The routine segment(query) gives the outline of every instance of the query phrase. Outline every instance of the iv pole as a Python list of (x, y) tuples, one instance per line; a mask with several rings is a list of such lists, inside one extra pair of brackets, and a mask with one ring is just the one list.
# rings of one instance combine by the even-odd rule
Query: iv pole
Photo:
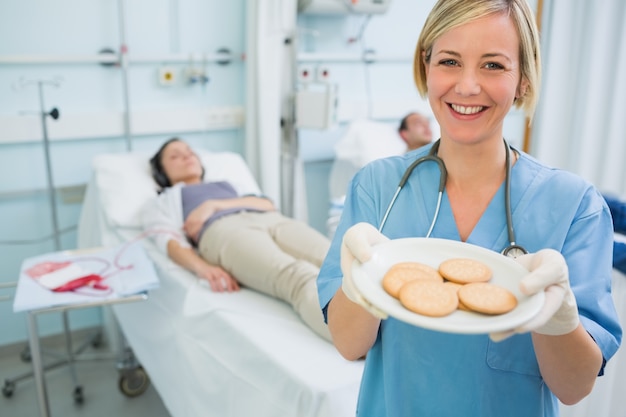
[[(74, 386), (73, 396), (76, 403), (81, 404), (84, 400), (82, 387), (78, 382), (75, 367), (75, 352), (72, 346), (68, 309), (62, 309), (63, 327), (67, 355), (67, 359), (48, 365), (45, 368), (41, 358), (41, 348), (38, 334), (36, 313), (32, 311), (28, 313), (29, 344), (31, 360), (33, 364), (33, 374), (37, 391), (38, 401), (42, 417), (49, 417), (49, 406), (43, 374), (47, 370), (62, 365), (69, 365), (70, 373)], [(16, 85), (17, 89), (36, 84), (38, 89), (40, 108), (39, 114), (41, 118), (46, 169), (47, 173), (47, 184), (51, 213), (54, 243), (56, 251), (61, 251), (60, 236), (61, 232), (58, 223), (56, 192), (54, 185), (50, 152), (50, 143), (46, 119), (49, 115), (55, 121), (60, 115), (58, 108), (53, 108), (49, 111), (45, 111), (44, 94), (44, 86), (51, 86), (58, 87), (61, 79), (45, 80), (20, 80)]]
[(50, 153), (50, 147), (48, 134), (46, 117), (49, 116), (54, 120), (58, 119), (60, 114), (57, 108), (53, 108), (49, 113), (45, 111), (44, 103), (43, 86), (46, 82), (41, 80), (37, 82), (38, 86), (40, 105), (41, 112), (40, 110), (43, 135), (44, 147), (47, 175), (47, 183), (49, 199), (51, 209), (51, 213), (54, 236), (55, 248), (58, 252), (61, 249), (56, 200), (56, 192), (54, 186)]
[(54, 242), (56, 251), (61, 250), (60, 237), (60, 229), (58, 223), (56, 192), (54, 186), (50, 153), (50, 144), (47, 127), (47, 118), (48, 116), (55, 120), (59, 118), (60, 114), (58, 108), (52, 108), (48, 113), (45, 109), (44, 96), (43, 90), (46, 85), (57, 87), (60, 85), (60, 79), (48, 80), (43, 80), (20, 80), (16, 86), (23, 88), (35, 84), (37, 85), (40, 105), (40, 110), (39, 114), (41, 118), (41, 123), (42, 127), (45, 162), (47, 177), (47, 188), (49, 199)]

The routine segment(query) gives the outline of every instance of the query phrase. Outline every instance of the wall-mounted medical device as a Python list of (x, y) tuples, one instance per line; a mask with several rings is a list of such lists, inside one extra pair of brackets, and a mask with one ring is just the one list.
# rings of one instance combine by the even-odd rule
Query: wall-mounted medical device
[(388, 10), (391, 0), (298, 0), (298, 12), (306, 14), (347, 14), (351, 13), (360, 14), (379, 14), (384, 13)]
[(296, 92), (296, 127), (306, 129), (314, 129), (327, 130), (337, 124), (337, 95), (336, 86), (329, 83), (324, 84), (315, 84), (309, 85)]
[(337, 124), (337, 85), (330, 82), (330, 69), (325, 65), (311, 66), (313, 65), (303, 64), (298, 67), (297, 72), (298, 87), (295, 96), (295, 109), (296, 127), (306, 129), (319, 129), (324, 130), (329, 129)]

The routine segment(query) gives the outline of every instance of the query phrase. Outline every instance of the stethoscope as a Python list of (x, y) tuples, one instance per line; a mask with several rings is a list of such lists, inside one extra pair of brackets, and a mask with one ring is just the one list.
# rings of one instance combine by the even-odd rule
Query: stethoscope
[[(387, 208), (378, 229), (381, 233), (391, 210), (401, 190), (416, 167), (422, 163), (430, 161), (434, 162), (438, 165), (440, 172), (440, 176), (437, 202), (434, 215), (427, 233), (426, 238), (430, 237), (440, 212), (441, 204), (447, 178), (447, 170), (443, 161), (437, 154), (440, 143), (439, 139), (432, 147), (428, 154), (419, 158), (410, 165), (403, 175), (399, 183), (390, 203)], [(502, 255), (514, 258), (529, 252), (523, 247), (516, 244), (512, 218), (510, 197), (511, 164), (509, 146), (504, 139), (504, 144), (506, 153), (505, 198), (505, 207), (509, 245), (501, 251)]]

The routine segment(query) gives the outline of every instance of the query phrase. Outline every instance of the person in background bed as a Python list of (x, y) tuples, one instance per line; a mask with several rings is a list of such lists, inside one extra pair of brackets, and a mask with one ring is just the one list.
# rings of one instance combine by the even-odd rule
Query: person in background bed
[[(413, 73), (419, 93), (428, 99), (441, 131), (440, 140), (407, 154), (376, 160), (358, 172), (350, 184), (341, 220), (318, 279), (321, 306), (326, 316), (334, 345), (344, 357), (351, 360), (366, 356), (357, 409), (358, 417), (400, 417), (405, 416), (558, 417), (559, 401), (570, 406), (588, 395), (621, 343), (622, 332), (611, 294), (613, 228), (607, 204), (592, 184), (571, 173), (549, 167), (507, 144), (503, 136), (504, 118), (514, 104), (531, 117), (539, 96), (541, 63), (539, 37), (534, 14), (526, 0), (438, 0), (429, 14), (416, 44)], [(515, 259), (528, 273), (519, 281), (522, 295), (544, 294), (544, 301), (533, 319), (507, 329), (485, 329), (487, 334), (465, 334), (418, 327), (388, 315), (379, 299), (374, 306), (361, 294), (352, 277), (352, 261), (368, 262), (376, 252), (375, 245), (394, 239), (426, 236), (477, 245), (498, 253), (511, 244), (507, 233), (506, 178), (510, 178), (511, 225), (516, 233), (516, 242), (530, 252)], [(409, 177), (387, 218), (386, 214), (400, 181), (410, 164), (433, 151), (444, 163), (447, 173), (439, 217), (435, 217), (440, 175), (437, 163), (423, 163)]]
[(315, 280), (330, 243), (327, 238), (303, 222), (281, 215), (267, 197), (252, 195), (240, 196), (229, 182), (203, 182), (204, 170), (200, 160), (187, 143), (175, 137), (164, 143), (150, 161), (154, 179), (163, 190), (143, 210), (144, 229), (152, 232), (155, 242), (172, 260), (208, 282), (213, 291), (237, 291), (241, 285), (281, 299), (290, 304), (308, 326), (325, 339), (329, 340), (329, 333), (320, 310)]
[[(344, 204), (346, 190), (350, 180), (362, 167), (373, 160), (388, 156), (399, 155), (412, 151), (426, 145), (432, 141), (432, 133), (429, 119), (421, 113), (415, 112), (409, 112), (401, 120), (397, 130), (398, 136), (402, 141), (397, 141), (395, 137), (378, 137), (366, 128), (368, 136), (356, 142), (350, 134), (336, 145), (337, 157), (332, 167), (329, 179), (329, 188), (331, 199), (331, 206), (329, 210), (329, 217), (326, 224), (328, 237), (332, 238), (336, 229)], [(392, 143), (388, 143), (387, 139), (392, 139)], [(405, 147), (401, 147), (404, 141)]]
[(407, 146), (407, 152), (429, 144), (432, 140), (432, 132), (430, 126), (430, 122), (428, 118), (421, 114), (416, 112), (411, 112), (402, 118), (398, 129), (398, 133)]

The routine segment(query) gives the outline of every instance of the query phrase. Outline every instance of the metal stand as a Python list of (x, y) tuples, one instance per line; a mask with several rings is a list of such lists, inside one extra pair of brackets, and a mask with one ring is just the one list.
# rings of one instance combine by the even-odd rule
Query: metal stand
[[(34, 376), (37, 392), (37, 397), (42, 417), (49, 417), (50, 413), (46, 387), (44, 377), (44, 372), (65, 365), (69, 366), (74, 387), (73, 396), (76, 404), (82, 404), (84, 400), (82, 387), (78, 382), (74, 365), (77, 360), (77, 355), (81, 354), (89, 345), (95, 346), (101, 342), (101, 333), (96, 334), (84, 342), (78, 349), (74, 350), (70, 331), (68, 310), (75, 309), (138, 301), (147, 299), (147, 294), (136, 295), (112, 300), (28, 311), (27, 316), (30, 356), (34, 372), (23, 374), (11, 379), (6, 379), (2, 392), (5, 397), (12, 397), (16, 382)], [(61, 251), (60, 233), (57, 210), (56, 191), (54, 185), (50, 152), (50, 144), (46, 120), (48, 116), (55, 120), (59, 118), (59, 110), (54, 108), (48, 112), (45, 108), (43, 90), (46, 85), (58, 86), (61, 80), (37, 80), (33, 81), (21, 80), (15, 86), (21, 88), (31, 85), (37, 85), (39, 98), (45, 160), (47, 175), (47, 183), (55, 251)], [(40, 343), (37, 322), (37, 315), (52, 312), (62, 312), (66, 352), (63, 358), (45, 366), (42, 357), (43, 352)], [(120, 372), (119, 388), (124, 395), (134, 397), (144, 393), (149, 384), (148, 376), (135, 359), (130, 347), (124, 347), (120, 352), (120, 357), (117, 367)], [(125, 121), (128, 140), (128, 117)]]
[[(42, 354), (37, 323), (37, 316), (44, 313), (59, 312), (66, 314), (68, 310), (132, 302), (147, 300), (147, 294), (143, 293), (117, 299), (66, 306), (61, 306), (29, 311), (27, 315), (28, 323), (29, 342), (33, 371), (41, 417), (50, 417), (50, 409), (44, 375), (45, 370), (42, 359)], [(122, 357), (119, 363), (122, 374), (120, 378), (120, 388), (126, 396), (137, 396), (144, 392), (149, 382), (147, 375), (136, 363), (129, 348), (120, 353)], [(66, 340), (68, 349), (68, 357), (66, 362), (72, 366), (75, 360), (71, 347), (71, 340)], [(82, 404), (82, 388), (77, 384), (75, 375), (73, 375), (75, 386), (74, 396), (76, 400), (76, 389), (80, 388), (80, 396)], [(136, 367), (134, 369), (130, 367), (133, 363)], [(123, 384), (125, 389), (121, 388)]]
[[(84, 400), (82, 386), (79, 384), (74, 364), (78, 361), (81, 354), (89, 347), (100, 347), (102, 343), (102, 332), (98, 331), (93, 334), (84, 341), (79, 347), (74, 350), (70, 330), (69, 319), (67, 310), (62, 312), (66, 351), (64, 353), (45, 351), (41, 348), (41, 344), (38, 342), (41, 357), (43, 371), (45, 372), (65, 366), (69, 367), (74, 388), (73, 393), (74, 402), (77, 404), (82, 404)], [(14, 377), (5, 379), (2, 389), (2, 394), (8, 398), (12, 397), (18, 382), (24, 381), (34, 376), (34, 371), (29, 371), (21, 374)], [(21, 353), (22, 360), (27, 361), (33, 361), (32, 347), (30, 346)], [(42, 357), (46, 355), (56, 357), (54, 361), (44, 365)], [(28, 323), (30, 329), (31, 323)], [(36, 323), (32, 324), (36, 326)]]
[(48, 191), (52, 225), (55, 248), (57, 251), (61, 250), (60, 237), (60, 231), (58, 221), (56, 198), (56, 193), (54, 185), (50, 152), (50, 144), (47, 127), (47, 118), (48, 116), (55, 120), (59, 118), (60, 114), (58, 109), (54, 108), (48, 112), (45, 108), (43, 88), (47, 85), (57, 87), (60, 83), (60, 79), (48, 80), (26, 80), (22, 79), (15, 84), (15, 88), (24, 88), (33, 85), (37, 85), (39, 98), (40, 108), (41, 125), (42, 127), (45, 162), (47, 177), (47, 191)]
[[(148, 296), (146, 292), (112, 299), (99, 300), (64, 306), (49, 307), (28, 311), (27, 318), (29, 342), (28, 349), (22, 352), (21, 357), (23, 361), (31, 361), (33, 370), (9, 379), (5, 379), (2, 394), (8, 398), (12, 397), (16, 387), (17, 382), (34, 377), (42, 417), (49, 417), (49, 407), (44, 377), (44, 372), (64, 366), (69, 367), (74, 388), (72, 394), (75, 403), (80, 404), (84, 403), (83, 388), (79, 383), (76, 373), (75, 364), (80, 361), (113, 360), (117, 356), (116, 368), (119, 372), (118, 386), (121, 392), (128, 397), (136, 397), (144, 393), (149, 386), (150, 380), (147, 374), (136, 359), (123, 334), (120, 326), (115, 322), (118, 337), (111, 337), (116, 343), (115, 350), (116, 355), (101, 355), (86, 357), (81, 356), (89, 346), (98, 347), (102, 344), (102, 331), (97, 331), (89, 337), (75, 349), (70, 330), (69, 317), (69, 311), (75, 309), (109, 306), (109, 305), (147, 300)], [(40, 342), (37, 321), (38, 314), (57, 312), (62, 312), (65, 341), (65, 353), (44, 352)], [(44, 365), (43, 354), (54, 355), (56, 360)], [(17, 283), (0, 284), (0, 288), (16, 287)]]
[(50, 112), (46, 112), (44, 106), (43, 89), (44, 81), (38, 81), (38, 87), (41, 110), (41, 119), (43, 135), (45, 157), (47, 173), (47, 182), (51, 211), (56, 251), (61, 249), (59, 230), (56, 200), (56, 191), (54, 187), (49, 141), (47, 128), (46, 117), (49, 116), (56, 120), (59, 116), (59, 111), (54, 107)]
[[(54, 247), (57, 252), (61, 250), (60, 231), (58, 220), (56, 193), (53, 177), (52, 166), (50, 151), (50, 141), (47, 126), (47, 117), (57, 120), (60, 115), (59, 110), (56, 108), (46, 112), (44, 96), (44, 86), (51, 86), (58, 87), (61, 81), (60, 79), (46, 80), (41, 79), (37, 80), (29, 80), (21, 79), (14, 87), (21, 89), (33, 85), (37, 85), (40, 108), (39, 114), (41, 121), (46, 172), (47, 176), (47, 190), (49, 201), (52, 229), (52, 235), (54, 242)], [(67, 351), (67, 358), (49, 365), (45, 367), (45, 370), (53, 369), (63, 365), (69, 365), (75, 386), (74, 398), (77, 403), (82, 403), (82, 388), (77, 382), (73, 364), (73, 358), (80, 351), (72, 352), (72, 343), (67, 312), (63, 311), (63, 325)], [(14, 378), (5, 380), (5, 384), (2, 389), (2, 393), (6, 397), (12, 396), (16, 382), (30, 377), (33, 373), (27, 373)], [(88, 341), (82, 349), (86, 348), (93, 341)], [(29, 327), (37, 324), (35, 323), (29, 323)], [(25, 356), (23, 353), (22, 357), (24, 360)]]

